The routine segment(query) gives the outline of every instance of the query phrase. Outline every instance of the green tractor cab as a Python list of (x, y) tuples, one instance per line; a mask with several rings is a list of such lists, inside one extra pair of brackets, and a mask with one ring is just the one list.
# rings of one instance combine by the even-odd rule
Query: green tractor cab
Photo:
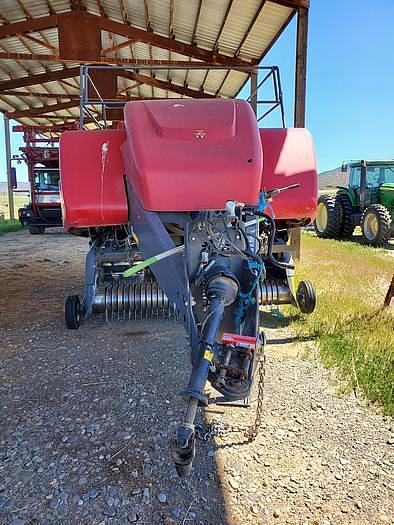
[(316, 218), (314, 222), (315, 231), (318, 236), (323, 238), (344, 239), (351, 237), (356, 226), (360, 226), (364, 243), (376, 246), (383, 246), (394, 234), (394, 160), (386, 161), (365, 161), (361, 160), (344, 163), (341, 170), (349, 173), (348, 187), (338, 187), (336, 195), (321, 195), (318, 200)]

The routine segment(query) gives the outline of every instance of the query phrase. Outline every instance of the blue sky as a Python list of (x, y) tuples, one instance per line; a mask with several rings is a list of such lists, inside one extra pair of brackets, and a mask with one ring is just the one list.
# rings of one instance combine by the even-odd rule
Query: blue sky
[[(394, 158), (394, 0), (311, 0), (309, 27), (307, 102), (306, 124), (314, 138), (320, 172), (340, 166), (342, 160), (354, 158)], [(266, 58), (263, 65), (278, 65), (280, 69), (286, 110), (287, 126), (292, 124), (294, 97), (294, 46), (296, 25), (294, 20)], [(0, 180), (5, 180), (4, 143), (3, 122), (0, 118)], [(21, 133), (13, 137), (13, 153), (17, 153)], [(267, 121), (267, 125), (280, 126), (278, 114)], [(26, 179), (19, 165), (20, 180)]]

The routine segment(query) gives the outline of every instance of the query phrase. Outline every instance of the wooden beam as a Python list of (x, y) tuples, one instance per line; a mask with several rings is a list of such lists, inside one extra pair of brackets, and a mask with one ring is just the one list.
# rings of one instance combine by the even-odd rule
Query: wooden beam
[(61, 79), (58, 80), (59, 83), (77, 90), (79, 93), (80, 87), (78, 84), (74, 84), (65, 80)]
[(142, 30), (134, 27), (128, 26), (122, 23), (107, 19), (101, 18), (101, 29), (117, 34), (136, 41), (145, 43), (157, 47), (173, 51), (173, 52), (188, 56), (204, 61), (212, 62), (217, 65), (232, 66), (251, 66), (250, 62), (245, 61), (203, 49), (192, 44), (188, 44), (147, 31)]
[(1, 90), (0, 93), (3, 96), (22, 96), (26, 97), (45, 98), (71, 99), (73, 100), (75, 99), (79, 100), (79, 94), (55, 93), (47, 92), (49, 93), (35, 92), (28, 91), (6, 90)]
[(270, 1), (283, 6), (293, 8), (293, 9), (304, 8), (308, 9), (310, 6), (310, 0), (270, 0)]
[(125, 47), (127, 47), (131, 45), (131, 44), (135, 41), (130, 39), (119, 44), (105, 49), (101, 51), (101, 55), (105, 55), (116, 52), (117, 51)]
[[(73, 63), (78, 62), (81, 64), (97, 63), (111, 65), (128, 65), (137, 67), (140, 66), (153, 66), (173, 68), (174, 67), (181, 67), (199, 69), (203, 69), (207, 67), (222, 67), (215, 62), (201, 62), (185, 60), (165, 60), (117, 58), (100, 57), (98, 60), (85, 59), (76, 57), (65, 57), (53, 55), (25, 53), (13, 53), (4, 51), (0, 53), (0, 59), (16, 60), (23, 61), (32, 61), (55, 62)], [(246, 72), (250, 72), (253, 68), (250, 63), (245, 66), (233, 66), (233, 69), (241, 69)]]
[(228, 3), (221, 25), (218, 32), (214, 46), (214, 51), (218, 50), (219, 41), (226, 23), (231, 9), (232, 8), (233, 0), (229, 0)]
[(215, 98), (214, 96), (206, 93), (189, 88), (183, 87), (172, 83), (172, 82), (160, 80), (156, 78), (141, 74), (133, 72), (119, 71), (118, 76), (123, 76), (128, 79), (155, 87), (166, 91), (166, 90), (174, 92), (178, 94), (193, 98)]
[(20, 36), (42, 46), (51, 50), (56, 54), (58, 54), (59, 51), (58, 48), (50, 44), (49, 42), (38, 39), (26, 33), (27, 34), (22, 34), (18, 35)]
[(57, 27), (58, 23), (58, 15), (50, 15), (44, 17), (34, 18), (30, 18), (26, 20), (19, 22), (4, 24), (0, 27), (0, 39), (9, 37), (14, 36), (18, 34), (30, 33), (35, 32), (46, 29)]
[(26, 110), (20, 110), (12, 112), (7, 112), (6, 115), (9, 118), (16, 119), (20, 118), (29, 117), (46, 113), (51, 113), (62, 110), (70, 108), (78, 107), (78, 101), (71, 101), (63, 103), (56, 104), (43, 106)]
[(295, 97), (294, 120), (294, 127), (305, 127), (306, 95), (306, 81), (307, 59), (308, 22), (308, 10), (303, 8), (298, 9), (297, 24), (296, 59), (295, 84)]
[(241, 40), (236, 51), (235, 55), (237, 56), (240, 52), (243, 45), (248, 37), (262, 10), (266, 2), (266, 0), (261, 0), (261, 2), (255, 13), (251, 22)]
[(257, 96), (258, 76), (258, 72), (250, 74), (250, 100), (251, 106), (257, 118), (257, 113), (258, 109), (257, 104), (258, 94)]
[(138, 88), (141, 84), (141, 82), (136, 82), (130, 86), (127, 86), (122, 89), (118, 92), (118, 95), (122, 95), (127, 93), (126, 92), (131, 90), (135, 88)]
[(171, 39), (175, 38), (174, 33), (174, 0), (170, 0), (170, 5), (169, 24), (169, 36)]
[(192, 34), (191, 43), (194, 45), (196, 45), (196, 34), (200, 17), (202, 5), (202, 1), (204, 0), (199, 0), (197, 11)]
[(151, 24), (150, 20), (148, 4), (148, 0), (144, 0), (144, 7), (145, 15), (146, 29), (148, 32), (152, 32)]
[(26, 77), (0, 82), (0, 92), (3, 90), (15, 89), (21, 87), (40, 84), (44, 83), (72, 77), (79, 76), (80, 72), (79, 67), (75, 67), (36, 75), (30, 75)]
[[(237, 65), (242, 66), (250, 65), (250, 62), (245, 61), (201, 48), (193, 44), (188, 44), (156, 34), (152, 32), (132, 27), (124, 23), (115, 21), (101, 16), (84, 13), (84, 17), (90, 17), (92, 22), (99, 23), (101, 29), (139, 42), (143, 42), (147, 44), (165, 49), (201, 60), (213, 62), (218, 65), (231, 66)], [(61, 13), (61, 14), (29, 19), (21, 22), (12, 23), (0, 25), (0, 39), (19, 34), (29, 33), (46, 29), (57, 27), (61, 21), (69, 19), (70, 13)]]

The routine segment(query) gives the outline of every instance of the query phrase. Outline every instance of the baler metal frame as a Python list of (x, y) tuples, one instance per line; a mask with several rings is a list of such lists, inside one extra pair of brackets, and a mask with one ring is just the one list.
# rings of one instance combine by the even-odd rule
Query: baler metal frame
[[(103, 129), (108, 128), (108, 121), (113, 120), (106, 115), (108, 110), (122, 109), (129, 100), (107, 100), (103, 98), (91, 76), (90, 72), (95, 71), (114, 71), (118, 70), (134, 72), (142, 70), (151, 71), (159, 71), (178, 70), (185, 71), (194, 70), (203, 71), (218, 70), (229, 71), (233, 70), (244, 71), (248, 73), (253, 72), (257, 77), (260, 72), (265, 73), (262, 79), (256, 83), (255, 89), (252, 88), (247, 100), (250, 103), (255, 106), (256, 115), (259, 106), (268, 107), (261, 116), (257, 117), (257, 123), (265, 118), (276, 109), (279, 109), (282, 127), (286, 127), (283, 99), (283, 94), (281, 85), (280, 72), (278, 66), (240, 66), (236, 67), (232, 66), (205, 66), (198, 62), (194, 63), (190, 63), (190, 66), (182, 66), (132, 65), (123, 66), (97, 65), (80, 65), (80, 119), (79, 121), (80, 129), (84, 129), (85, 114), (95, 123), (98, 128)], [(259, 99), (259, 95), (265, 86), (271, 80), (274, 97), (274, 99), (270, 100)], [(93, 107), (98, 105), (101, 109), (101, 119), (94, 114)], [(89, 92), (98, 95), (95, 97), (89, 96)]]
[[(293, 269), (290, 254), (285, 252), (274, 257), (272, 251), (275, 238), (283, 247), (287, 231), (277, 232), (273, 218), (264, 212), (265, 207), (246, 207), (241, 203), (228, 201), (225, 212), (164, 213), (148, 211), (143, 208), (129, 183), (126, 183), (130, 214), (128, 238), (138, 239), (138, 245), (125, 243), (110, 261), (126, 261), (132, 269), (136, 258), (153, 261), (156, 255), (165, 251), (172, 254), (164, 260), (155, 260), (149, 267), (155, 281), (167, 298), (165, 313), (170, 316), (171, 308), (178, 321), (183, 324), (190, 344), (192, 369), (188, 384), (181, 394), (188, 406), (185, 418), (171, 442), (172, 455), (179, 476), (190, 474), (195, 453), (195, 446), (200, 430), (195, 421), (198, 405), (206, 406), (210, 403), (235, 403), (249, 407), (255, 371), (259, 366), (263, 368), (264, 335), (260, 333), (260, 307), (269, 304), (294, 304), (307, 314), (314, 310), (316, 300), (312, 285), (307, 281), (301, 282), (295, 295), (292, 286)], [(81, 321), (93, 312), (99, 284), (98, 255), (103, 244), (98, 236), (93, 239), (87, 256), (85, 296), (81, 305), (77, 296), (69, 296), (65, 309), (74, 316), (70, 328), (78, 328)], [(184, 227), (184, 245), (177, 247), (166, 225), (172, 222)], [(205, 393), (205, 385), (208, 380), (221, 396), (209, 400)], [(119, 282), (123, 308), (128, 304), (130, 318), (131, 306), (124, 297), (128, 279)], [(119, 320), (119, 291), (110, 297), (112, 314), (117, 307)], [(267, 193), (267, 199), (282, 190), (290, 190), (298, 184)], [(245, 436), (251, 441), (257, 436), (258, 426)], [(141, 277), (146, 282), (144, 272), (138, 272), (132, 278)], [(224, 224), (225, 235), (217, 225), (214, 233), (215, 224)], [(213, 252), (207, 249), (209, 242), (214, 246)], [(259, 397), (262, 393), (263, 385), (259, 385)], [(261, 239), (265, 239), (265, 245), (261, 246)], [(260, 368), (260, 381), (264, 370)]]

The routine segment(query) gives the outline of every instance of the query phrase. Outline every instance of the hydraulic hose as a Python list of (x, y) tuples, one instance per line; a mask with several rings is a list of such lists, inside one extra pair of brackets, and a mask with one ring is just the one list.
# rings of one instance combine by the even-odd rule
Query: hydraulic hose
[(283, 263), (274, 258), (272, 253), (272, 249), (275, 235), (276, 231), (275, 220), (269, 215), (261, 212), (261, 216), (265, 218), (270, 222), (271, 228), (271, 235), (268, 236), (268, 258), (271, 264), (282, 269), (289, 270), (294, 270), (294, 266), (290, 264)]

